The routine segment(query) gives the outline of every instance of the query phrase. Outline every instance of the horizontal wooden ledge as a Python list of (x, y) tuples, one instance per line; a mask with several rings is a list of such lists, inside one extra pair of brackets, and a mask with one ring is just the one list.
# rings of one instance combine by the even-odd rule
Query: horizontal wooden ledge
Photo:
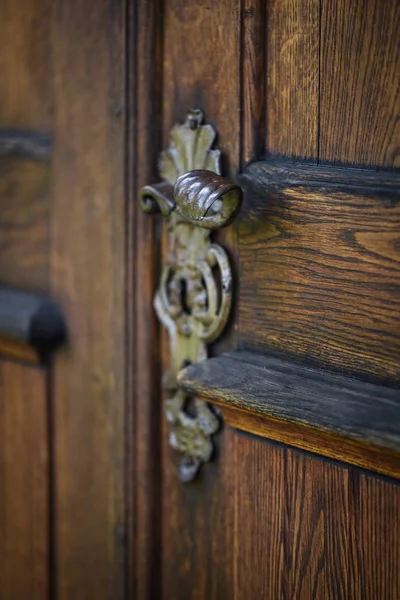
[(66, 341), (67, 333), (63, 315), (57, 304), (45, 297), (0, 286), (0, 353), (13, 358), (30, 361), (54, 351), (59, 346)]
[(284, 362), (279, 359), (238, 351), (191, 365), (182, 370), (178, 378), (179, 386), (190, 393), (198, 395), (219, 406), (227, 423), (236, 428), (326, 456), (395, 477), (400, 477), (400, 390), (357, 380), (315, 369)]
[(262, 193), (272, 193), (279, 190), (288, 190), (289, 195), (293, 193), (296, 187), (326, 189), (328, 194), (335, 193), (340, 190), (348, 191), (355, 195), (379, 197), (384, 201), (386, 197), (392, 203), (400, 200), (400, 171), (394, 170), (377, 170), (346, 167), (340, 167), (332, 165), (317, 165), (287, 160), (270, 159), (251, 163), (238, 175), (238, 183), (249, 192), (257, 190)]
[(38, 160), (46, 160), (51, 157), (52, 149), (52, 143), (49, 135), (30, 131), (8, 130), (0, 130), (0, 157), (17, 157)]

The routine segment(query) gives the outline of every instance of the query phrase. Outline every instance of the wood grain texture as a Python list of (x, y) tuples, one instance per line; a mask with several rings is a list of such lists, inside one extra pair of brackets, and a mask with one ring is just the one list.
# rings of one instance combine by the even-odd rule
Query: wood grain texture
[(0, 12), (0, 38), (2, 42), (2, 50), (0, 58), (0, 129), (22, 129), (34, 131), (41, 133), (49, 132), (51, 128), (52, 90), (51, 67), (51, 44), (49, 22), (52, 0), (26, 0), (17, 3), (12, 0), (5, 0), (1, 3)]
[(28, 367), (5, 361), (0, 361), (0, 574), (0, 597), (5, 599), (18, 599), (47, 600), (49, 591), (49, 513), (49, 482), (47, 412), (47, 375), (44, 370)]
[(0, 162), (0, 279), (3, 284), (33, 291), (47, 291), (49, 284), (49, 242), (50, 202), (48, 192), (50, 176), (50, 168), (48, 163), (22, 159), (1, 157)]
[(354, 575), (349, 581), (349, 595), (367, 600), (372, 600), (376, 598), (384, 598), (395, 600), (400, 596), (400, 577), (399, 573), (400, 557), (398, 538), (400, 515), (399, 486), (393, 486), (390, 482), (378, 481), (368, 475), (360, 475), (358, 480), (352, 481), (352, 487), (349, 491), (350, 500), (349, 504), (350, 510), (355, 516), (351, 529), (352, 556), (349, 562), (351, 571)]
[(190, 365), (181, 371), (178, 376), (179, 386), (191, 393), (198, 394), (208, 398), (216, 397), (227, 402), (229, 406), (274, 418), (307, 425), (348, 438), (400, 452), (400, 390), (357, 380), (304, 366), (284, 362), (278, 359), (237, 351)]
[(400, 26), (400, 6), (396, 0), (357, 0), (353, 2), (342, 0), (331, 2), (324, 0), (321, 4), (320, 120), (320, 160), (365, 165), (376, 165), (390, 167), (400, 167), (400, 129), (398, 116), (400, 109), (400, 58), (398, 33)]
[(399, 454), (393, 451), (366, 445), (360, 442), (301, 424), (258, 415), (251, 412), (229, 407), (227, 404), (215, 399), (212, 403), (220, 408), (225, 423), (236, 429), (271, 440), (283, 443), (322, 456), (360, 467), (384, 475), (396, 478), (400, 477), (400, 467)]
[(242, 115), (241, 128), (241, 167), (252, 160), (260, 159), (264, 151), (265, 139), (265, 114), (266, 70), (265, 25), (265, 0), (243, 0), (242, 5), (241, 56), (240, 62), (241, 66)]
[(181, 598), (196, 599), (234, 597), (234, 577), (235, 543), (233, 523), (233, 473), (230, 462), (232, 456), (235, 433), (232, 429), (226, 428), (216, 438), (216, 449), (213, 462), (207, 463), (197, 479), (186, 485), (178, 483), (173, 453), (164, 435), (163, 456), (163, 470), (164, 502), (162, 547), (163, 563), (168, 569), (163, 575), (163, 598)]
[(347, 372), (368, 374), (399, 381), (400, 331), (398, 318), (400, 291), (400, 255), (398, 250), (400, 215), (398, 175), (387, 173), (379, 174), (340, 169), (267, 163), (253, 163), (238, 180), (246, 194), (238, 222), (240, 273), (239, 317), (241, 344), (244, 349), (259, 351), (273, 349), (309, 358), (322, 365), (331, 366)]
[(318, 460), (284, 447), (270, 445), (251, 437), (237, 436), (233, 456), (235, 477), (234, 494), (236, 560), (235, 565), (235, 598), (260, 597), (270, 600), (278, 598), (299, 599), (322, 598), (332, 600), (385, 598), (395, 600), (400, 593), (398, 570), (399, 561), (397, 535), (400, 519), (399, 501), (400, 489), (398, 485), (381, 480), (353, 469)]
[(240, 17), (239, 4), (224, 0), (212, 7), (206, 0), (194, 3), (186, 3), (179, 0), (166, 0), (164, 4), (164, 24), (163, 119), (163, 148), (168, 144), (170, 130), (173, 124), (184, 121), (189, 108), (201, 108), (205, 114), (205, 120), (213, 126), (218, 133), (217, 144), (224, 157), (223, 174), (227, 176), (236, 174), (239, 158), (239, 127), (238, 114), (240, 107), (240, 68), (238, 62), (240, 47)]
[[(50, 44), (50, 12), (51, 0), (26, 0), (17, 3), (12, 0), (5, 0), (0, 6), (0, 36), (2, 47), (0, 58), (0, 130), (19, 132), (27, 131), (39, 134), (49, 133), (51, 129), (52, 109), (51, 57)], [(2, 283), (28, 290), (46, 292), (49, 288), (49, 218), (50, 204), (49, 191), (50, 169), (48, 162), (38, 162), (26, 159), (8, 158), (1, 156), (0, 161), (0, 279)], [(5, 145), (0, 142), (3, 151)]]
[(267, 2), (267, 33), (266, 37), (267, 57), (266, 120), (266, 148), (269, 153), (294, 157), (302, 157), (316, 161), (318, 157), (319, 67), (319, 0), (273, 0)]
[(94, 3), (81, 1), (73, 4), (57, 0), (52, 5), (52, 55), (54, 79), (54, 137), (52, 203), (51, 262), (52, 296), (64, 310), (69, 330), (69, 349), (59, 354), (55, 360), (53, 377), (54, 415), (52, 426), (54, 444), (55, 550), (55, 595), (60, 600), (89, 598), (118, 600), (124, 597), (124, 550), (125, 528), (124, 501), (124, 376), (125, 372), (124, 281), (125, 222), (124, 175), (124, 94), (123, 83), (124, 61), (124, 7), (122, 3), (105, 0)]
[(127, 268), (128, 309), (127, 322), (130, 330), (127, 363), (128, 390), (127, 399), (127, 431), (133, 434), (127, 436), (127, 457), (128, 549), (128, 597), (143, 599), (160, 597), (161, 584), (161, 487), (162, 483), (161, 462), (161, 385), (159, 328), (152, 301), (159, 271), (160, 256), (159, 223), (140, 209), (138, 193), (143, 186), (158, 180), (157, 161), (161, 148), (162, 127), (161, 123), (162, 107), (162, 1), (129, 2), (128, 37), (129, 41), (127, 70), (128, 74), (128, 163), (134, 166), (128, 170), (128, 239)]
[(243, 352), (235, 352), (189, 366), (180, 373), (179, 385), (189, 393), (198, 395), (215, 404), (220, 408), (227, 423), (233, 427), (337, 459), (393, 476), (400, 476), (400, 423), (399, 419), (400, 391), (350, 379), (309, 368), (286, 363), (276, 359), (259, 356)]

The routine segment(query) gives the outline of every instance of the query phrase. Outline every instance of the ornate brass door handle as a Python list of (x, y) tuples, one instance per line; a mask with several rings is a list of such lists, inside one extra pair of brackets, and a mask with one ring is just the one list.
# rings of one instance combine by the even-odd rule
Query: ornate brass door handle
[(188, 398), (186, 393), (177, 387), (177, 374), (184, 366), (207, 358), (207, 345), (217, 339), (226, 325), (231, 306), (232, 292), (232, 275), (228, 256), (222, 247), (210, 241), (211, 230), (225, 226), (232, 222), (241, 206), (242, 192), (239, 187), (220, 175), (220, 151), (211, 148), (216, 133), (210, 125), (202, 125), (203, 115), (200, 110), (191, 110), (184, 124), (172, 127), (170, 146), (160, 155), (159, 172), (164, 182), (142, 188), (139, 197), (142, 209), (150, 213), (161, 212), (167, 219), (169, 250), (154, 300), (154, 305), (159, 319), (168, 331), (170, 342), (170, 369), (164, 376), (163, 383), (167, 394), (166, 417), (170, 424), (169, 444), (181, 454), (178, 471), (181, 481), (190, 481), (195, 477), (202, 462), (210, 460), (213, 451), (212, 436), (219, 429), (219, 421), (208, 404), (198, 398)]

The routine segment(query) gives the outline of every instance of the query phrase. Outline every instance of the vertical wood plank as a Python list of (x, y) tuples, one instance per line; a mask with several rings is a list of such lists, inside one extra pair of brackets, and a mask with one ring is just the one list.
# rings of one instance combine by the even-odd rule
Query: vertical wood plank
[(325, 464), (311, 459), (287, 448), (285, 471), (285, 491), (284, 495), (285, 515), (284, 529), (285, 533), (284, 549), (283, 592), (284, 597), (306, 600), (310, 598), (326, 598), (326, 580), (323, 567), (325, 562), (324, 543), (324, 518), (325, 502), (323, 473)]
[(5, 600), (29, 598), (31, 600), (46, 600), (49, 592), (49, 483), (47, 409), (47, 371), (6, 361), (0, 361), (0, 597)]
[(234, 442), (234, 463), (232, 467), (234, 471), (234, 498), (235, 574), (234, 599), (239, 600), (246, 598), (261, 598), (268, 600), (290, 596), (283, 596), (285, 584), (283, 573), (285, 556), (285, 474), (286, 450), (282, 447), (273, 447), (253, 438), (237, 433)]
[(316, 161), (318, 156), (318, 124), (319, 50), (319, 0), (272, 0), (267, 2), (267, 69), (268, 73), (266, 97), (266, 146), (268, 153), (308, 159)]
[(0, 158), (0, 279), (2, 284), (27, 290), (44, 292), (48, 289), (49, 281), (49, 237), (50, 205), (49, 190), (50, 168), (48, 163), (28, 160)]
[(54, 369), (54, 444), (56, 556), (56, 595), (59, 600), (89, 598), (118, 600), (124, 593), (124, 545), (125, 529), (124, 506), (124, 428), (123, 424), (125, 359), (124, 266), (125, 235), (124, 230), (124, 4), (108, 0), (96, 2), (56, 0), (53, 4), (52, 45), (55, 96), (51, 267), (52, 295), (63, 307), (69, 331), (69, 348), (56, 357)]
[(400, 58), (398, 32), (400, 28), (400, 6), (397, 0), (340, 0), (333, 2), (323, 0), (321, 20), (320, 160), (365, 165), (376, 165), (390, 167), (400, 166), (400, 153), (399, 149), (400, 127), (398, 116), (400, 109)]
[(157, 284), (160, 257), (159, 226), (156, 218), (143, 212), (139, 207), (138, 192), (141, 187), (158, 180), (157, 159), (161, 148), (162, 126), (162, 54), (163, 44), (162, 25), (163, 13), (162, 0), (132, 2), (129, 3), (128, 56), (128, 155), (128, 217), (129, 227), (127, 270), (128, 296), (128, 325), (130, 329), (128, 366), (127, 431), (128, 456), (127, 467), (129, 528), (128, 583), (128, 597), (143, 599), (159, 597), (161, 585), (161, 487), (162, 483), (161, 460), (161, 388), (159, 327), (153, 306), (153, 297)]
[[(241, 20), (240, 3), (225, 0), (212, 4), (204, 0), (189, 3), (178, 0), (165, 0), (163, 12), (164, 55), (163, 60), (163, 106), (162, 119), (164, 139), (159, 151), (168, 145), (171, 126), (184, 120), (190, 108), (201, 108), (205, 114), (205, 121), (217, 129), (216, 145), (222, 152), (222, 171), (227, 176), (235, 176), (239, 165), (241, 145), (240, 134), (240, 78)], [(162, 577), (163, 581), (162, 594), (163, 598), (216, 599), (232, 594), (233, 536), (232, 472), (230, 460), (232, 451), (232, 432), (226, 428), (216, 436), (218, 448), (216, 460), (204, 466), (198, 480), (184, 485), (178, 481), (174, 454), (167, 442), (167, 429), (163, 415), (164, 428), (163, 447)], [(230, 252), (234, 246), (234, 234), (231, 228), (217, 237)], [(163, 369), (167, 369), (169, 357), (168, 341), (163, 334)], [(228, 347), (233, 339), (228, 335), (221, 343)]]
[[(2, 49), (0, 55), (0, 129), (25, 130), (51, 133), (52, 99), (50, 36), (50, 12), (51, 0), (23, 0), (19, 2), (5, 0), (0, 3), (0, 37)], [(50, 174), (49, 161), (41, 162), (35, 160), (1, 157), (0, 162), (0, 277), (2, 284), (43, 292), (49, 289), (49, 182)]]
[(233, 598), (235, 589), (233, 573), (234, 561), (234, 533), (233, 524), (234, 474), (232, 463), (235, 434), (231, 429), (227, 428), (220, 432), (216, 454), (217, 460), (206, 465), (196, 480), (188, 484), (183, 485), (177, 481), (176, 471), (173, 467), (174, 456), (164, 435), (163, 462), (164, 486), (163, 529), (162, 547), (163, 555), (163, 598), (200, 600), (204, 598), (216, 600), (226, 597)]
[(265, 14), (265, 0), (243, 0), (242, 4), (241, 59), (242, 79), (241, 84), (242, 106), (242, 115), (241, 130), (242, 148), (241, 167), (252, 160), (260, 159), (263, 153), (265, 141), (265, 101), (266, 81)]
[(350, 516), (352, 521), (350, 555), (351, 580), (350, 597), (362, 600), (374, 600), (379, 597), (388, 600), (397, 600), (400, 596), (400, 555), (399, 542), (400, 520), (400, 486), (394, 483), (380, 480), (370, 475), (361, 473), (354, 476), (352, 484), (351, 509)]
[(180, 0), (166, 0), (164, 6), (164, 23), (163, 128), (164, 133), (163, 148), (169, 141), (169, 133), (172, 125), (184, 120), (190, 108), (201, 108), (205, 113), (206, 121), (214, 126), (218, 133), (217, 144), (223, 155), (224, 175), (235, 175), (239, 160), (240, 126), (239, 114), (240, 108), (240, 21), (239, 2), (221, 1), (212, 6), (205, 0), (187, 3)]
[(368, 600), (379, 598), (394, 600), (400, 596), (399, 566), (400, 562), (398, 536), (400, 517), (400, 486), (354, 469), (330, 462), (249, 436), (238, 434), (234, 441), (234, 483), (235, 599), (258, 597), (273, 600), (277, 598), (304, 599), (314, 598)]
[(309, 599), (326, 597), (326, 581), (324, 572), (325, 552), (324, 520), (325, 516), (324, 463), (310, 459), (287, 448), (272, 445), (255, 438), (238, 437), (235, 442), (235, 561), (237, 598), (260, 597), (270, 600), (281, 598)]
[(28, 129), (48, 132), (51, 128), (51, 112), (52, 104), (51, 81), (51, 45), (49, 20), (51, 0), (24, 0), (18, 3), (11, 0), (2, 0), (0, 8), (0, 36), (2, 47), (0, 55), (0, 128)]
[(350, 571), (351, 501), (350, 497), (352, 489), (351, 482), (353, 478), (353, 472), (335, 463), (323, 462), (323, 469), (324, 491), (325, 496), (324, 543), (325, 558), (324, 563), (324, 569), (326, 584), (325, 599), (330, 600), (353, 598), (349, 592), (351, 582), (355, 575)]

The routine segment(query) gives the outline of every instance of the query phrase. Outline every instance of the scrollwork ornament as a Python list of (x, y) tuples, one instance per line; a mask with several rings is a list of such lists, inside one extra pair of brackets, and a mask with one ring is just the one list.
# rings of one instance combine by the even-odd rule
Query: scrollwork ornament
[(217, 339), (226, 325), (231, 306), (232, 294), (232, 275), (228, 257), (224, 249), (210, 241), (211, 230), (230, 224), (241, 206), (242, 193), (239, 187), (220, 175), (220, 151), (212, 148), (216, 133), (211, 126), (202, 124), (204, 114), (199, 110), (191, 110), (184, 124), (172, 127), (170, 146), (160, 155), (159, 168), (163, 183), (142, 188), (139, 198), (143, 210), (147, 212), (160, 212), (167, 218), (169, 249), (154, 301), (157, 316), (168, 332), (170, 344), (170, 369), (164, 376), (164, 387), (167, 397), (165, 411), (169, 427), (169, 443), (180, 455), (178, 472), (181, 481), (190, 481), (195, 477), (202, 463), (209, 461), (213, 451), (212, 436), (219, 430), (219, 421), (210, 406), (198, 397), (190, 398), (177, 386), (177, 374), (184, 366), (207, 358), (207, 345)]

